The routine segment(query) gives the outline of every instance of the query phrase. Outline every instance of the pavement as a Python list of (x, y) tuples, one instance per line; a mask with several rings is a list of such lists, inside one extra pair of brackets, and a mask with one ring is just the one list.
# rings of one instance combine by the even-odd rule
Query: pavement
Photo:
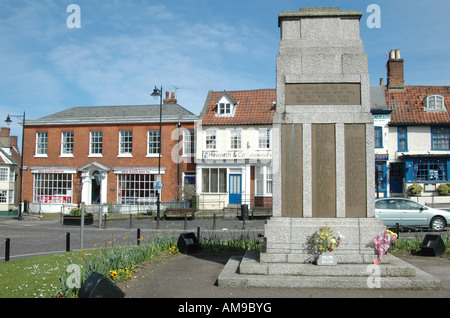
[(246, 299), (269, 298), (398, 298), (450, 298), (450, 256), (448, 252), (444, 255), (432, 257), (407, 254), (396, 256), (416, 267), (440, 279), (442, 284), (442, 288), (431, 290), (420, 290), (346, 289), (300, 288), (246, 288), (224, 287), (218, 286), (217, 279), (231, 256), (240, 256), (244, 254), (234, 253), (221, 253), (215, 254), (200, 252), (192, 255), (180, 254), (162, 259), (157, 262), (152, 261), (145, 264), (136, 272), (132, 279), (117, 285), (125, 292), (127, 298), (181, 298), (185, 299), (206, 298)]
[[(158, 258), (141, 265), (137, 271), (130, 280), (121, 283), (117, 286), (124, 291), (127, 298), (184, 300), (189, 299), (210, 299), (232, 299), (238, 301), (244, 299), (267, 299), (314, 298), (373, 298), (396, 299), (400, 298), (427, 299), (436, 298), (441, 299), (450, 298), (450, 253), (434, 257), (405, 254), (396, 256), (416, 267), (440, 279), (442, 284), (442, 288), (430, 290), (394, 290), (372, 289), (337, 289), (303, 288), (239, 288), (218, 286), (217, 281), (220, 274), (231, 257), (236, 256), (243, 256), (243, 253), (210, 253), (201, 252), (191, 255), (179, 254), (172, 256)], [(57, 220), (45, 222), (27, 221), (18, 222), (10, 218), (1, 218), (4, 232), (8, 228), (15, 233), (23, 229), (26, 233), (36, 235), (41, 231), (45, 233), (53, 232), (61, 227), (61, 231), (66, 231), (68, 227), (62, 227)], [(109, 233), (112, 227), (108, 231), (91, 228), (92, 236), (96, 233)], [(120, 231), (116, 227), (113, 231)]]

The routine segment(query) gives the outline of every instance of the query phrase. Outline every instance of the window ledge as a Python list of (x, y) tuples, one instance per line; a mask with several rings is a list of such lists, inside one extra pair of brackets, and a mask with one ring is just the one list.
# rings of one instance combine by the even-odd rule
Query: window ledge
[(98, 157), (103, 157), (103, 155), (101, 154), (89, 154), (88, 157), (95, 157), (100, 158)]
[(38, 158), (48, 158), (48, 155), (46, 154), (37, 154), (33, 157)]
[(127, 158), (131, 158), (134, 156), (131, 154), (120, 154), (116, 157)]

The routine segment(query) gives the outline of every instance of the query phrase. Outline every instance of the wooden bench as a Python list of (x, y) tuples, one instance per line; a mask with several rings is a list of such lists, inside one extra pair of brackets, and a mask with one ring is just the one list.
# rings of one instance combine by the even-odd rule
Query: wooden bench
[(272, 207), (254, 207), (251, 213), (251, 219), (260, 218), (264, 218), (271, 217), (272, 215)]
[(184, 219), (186, 215), (188, 219), (194, 220), (195, 218), (195, 209), (193, 208), (167, 208), (164, 213), (163, 219), (167, 219), (171, 218), (176, 219)]

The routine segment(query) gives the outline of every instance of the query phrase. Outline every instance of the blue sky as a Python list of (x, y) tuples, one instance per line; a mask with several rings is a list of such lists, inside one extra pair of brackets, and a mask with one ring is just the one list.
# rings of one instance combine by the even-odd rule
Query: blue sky
[[(358, 10), (364, 14), (361, 20), (361, 35), (368, 58), (371, 85), (378, 85), (380, 77), (386, 78), (386, 53), (392, 49), (400, 49), (405, 62), (405, 80), (407, 85), (449, 85), (450, 23), (448, 17), (450, 10), (449, 0), (369, 0), (322, 0), (163, 0), (0, 0), (0, 121), (8, 114), (22, 114), (25, 110), (27, 118), (34, 119), (75, 106), (126, 105), (154, 104), (154, 100), (149, 95), (155, 85), (169, 91), (176, 91), (179, 104), (198, 115), (202, 109), (208, 90), (242, 90), (275, 87), (276, 63), (279, 41), (278, 14), (284, 11), (297, 11), (300, 7), (337, 6), (346, 10)], [(68, 28), (66, 22), (71, 13), (65, 11), (70, 4), (77, 4), (81, 10), (81, 28)], [(371, 13), (366, 11), (370, 4), (377, 4), (381, 11), (381, 28), (369, 28), (366, 23)], [(13, 123), (12, 133), (21, 136), (21, 127)]]

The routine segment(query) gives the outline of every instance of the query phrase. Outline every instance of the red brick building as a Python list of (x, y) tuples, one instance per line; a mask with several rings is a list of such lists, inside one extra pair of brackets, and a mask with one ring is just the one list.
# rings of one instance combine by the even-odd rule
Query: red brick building
[[(63, 204), (67, 206), (83, 202), (87, 205), (96, 204), (115, 204), (127, 206), (155, 206), (159, 190), (161, 195), (161, 201), (175, 201), (182, 200), (182, 188), (186, 181), (195, 182), (194, 144), (194, 126), (198, 117), (178, 104), (175, 98), (166, 98), (162, 107), (161, 142), (161, 155), (159, 167), (160, 109), (159, 105), (82, 107), (76, 107), (37, 119), (26, 121), (24, 136), (24, 169), (23, 200), (29, 201), (31, 212), (60, 212)], [(162, 190), (157, 189), (156, 185), (159, 171), (164, 186)]]

